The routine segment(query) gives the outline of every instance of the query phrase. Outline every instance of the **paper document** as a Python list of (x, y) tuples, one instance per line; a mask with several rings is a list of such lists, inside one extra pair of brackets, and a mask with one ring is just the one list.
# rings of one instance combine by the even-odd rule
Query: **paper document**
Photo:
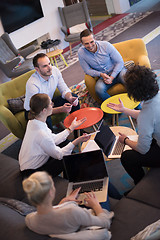
[(100, 149), (100, 148), (94, 140), (89, 140), (86, 146), (82, 151), (83, 152), (93, 151), (96, 150)]

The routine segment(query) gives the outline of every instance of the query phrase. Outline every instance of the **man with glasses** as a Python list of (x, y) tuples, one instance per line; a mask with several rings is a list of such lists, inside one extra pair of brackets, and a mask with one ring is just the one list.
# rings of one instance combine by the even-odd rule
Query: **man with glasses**
[(108, 89), (117, 83), (123, 83), (123, 77), (126, 71), (122, 57), (120, 54), (113, 45), (106, 41), (96, 41), (94, 38), (93, 33), (88, 29), (86, 29), (80, 33), (80, 39), (82, 43), (82, 45), (78, 51), (79, 62), (85, 73), (93, 77), (99, 77), (98, 81), (96, 83), (95, 89), (96, 93), (99, 97), (103, 101), (110, 97), (110, 96), (107, 92)]

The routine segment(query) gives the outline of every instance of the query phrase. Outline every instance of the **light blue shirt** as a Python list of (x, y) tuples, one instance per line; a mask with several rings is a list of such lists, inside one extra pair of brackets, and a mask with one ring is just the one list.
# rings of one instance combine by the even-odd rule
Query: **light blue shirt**
[(105, 73), (109, 74), (113, 77), (115, 78), (122, 69), (124, 66), (124, 62), (121, 55), (120, 54), (113, 45), (106, 41), (96, 41), (97, 48), (97, 52), (93, 53), (89, 51), (83, 46), (78, 50), (78, 55), (80, 64), (83, 69), (85, 73), (93, 77), (97, 77), (96, 76), (100, 77), (100, 73)]
[(41, 77), (39, 73), (36, 71), (29, 79), (26, 84), (26, 90), (25, 97), (24, 108), (28, 111), (30, 110), (29, 103), (32, 96), (38, 93), (43, 93), (47, 94), (52, 100), (56, 88), (58, 88), (63, 98), (65, 98), (66, 93), (71, 91), (63, 80), (61, 72), (56, 67), (52, 67), (52, 74), (47, 81)]
[(160, 91), (151, 99), (144, 102), (142, 106), (142, 109), (139, 114), (137, 119), (138, 131), (138, 136), (139, 134), (136, 150), (142, 154), (146, 154), (149, 150), (152, 142), (153, 137), (157, 142), (158, 146), (160, 147)]

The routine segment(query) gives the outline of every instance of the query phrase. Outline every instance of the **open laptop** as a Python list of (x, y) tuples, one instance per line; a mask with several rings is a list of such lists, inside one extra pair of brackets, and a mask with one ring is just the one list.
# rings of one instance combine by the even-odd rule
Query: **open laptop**
[(75, 189), (81, 187), (81, 189), (78, 198), (80, 200), (83, 202), (85, 197), (84, 193), (93, 191), (100, 203), (101, 202), (105, 202), (107, 198), (108, 186), (108, 176), (102, 150), (98, 149), (100, 150), (86, 152), (82, 153), (73, 154), (66, 156), (63, 157), (64, 169), (65, 167), (66, 174), (69, 181), (67, 192), (67, 196)]
[[(112, 131), (108, 126), (109, 125), (102, 125), (100, 129), (100, 132), (97, 133), (94, 139), (94, 140), (97, 144), (103, 151), (105, 155), (109, 158), (120, 158), (123, 151), (128, 150), (126, 149), (131, 149), (129, 146), (122, 143), (119, 142), (121, 141), (118, 141), (119, 136), (115, 136), (115, 135)], [(138, 137), (138, 135), (130, 135), (132, 136), (128, 136), (131, 140), (135, 140), (136, 141)]]
[[(95, 140), (89, 140), (87, 145), (84, 149), (83, 152), (95, 150), (100, 149), (102, 149), (104, 153), (107, 157), (111, 159), (114, 158), (120, 158), (123, 151), (130, 149), (132, 149), (127, 145), (125, 145), (119, 142), (118, 140), (119, 136), (115, 136), (111, 129), (107, 126), (109, 125), (102, 125), (99, 130), (101, 131), (97, 133), (94, 139)], [(136, 141), (138, 137), (138, 135), (132, 135), (128, 136), (130, 139)]]

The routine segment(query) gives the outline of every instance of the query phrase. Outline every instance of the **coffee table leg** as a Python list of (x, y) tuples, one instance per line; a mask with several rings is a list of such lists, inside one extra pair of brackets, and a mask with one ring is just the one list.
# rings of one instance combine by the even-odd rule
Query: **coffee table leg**
[(115, 114), (113, 114), (112, 119), (112, 126), (116, 125), (115, 124)]
[(117, 113), (116, 116), (116, 125), (119, 126), (119, 117)]
[[(78, 146), (79, 152), (81, 152), (81, 143), (79, 143)], [(78, 137), (80, 137), (80, 129), (78, 129), (77, 132)]]
[(129, 120), (134, 131), (136, 131), (136, 128), (135, 127), (132, 119), (131, 116), (128, 116)]

